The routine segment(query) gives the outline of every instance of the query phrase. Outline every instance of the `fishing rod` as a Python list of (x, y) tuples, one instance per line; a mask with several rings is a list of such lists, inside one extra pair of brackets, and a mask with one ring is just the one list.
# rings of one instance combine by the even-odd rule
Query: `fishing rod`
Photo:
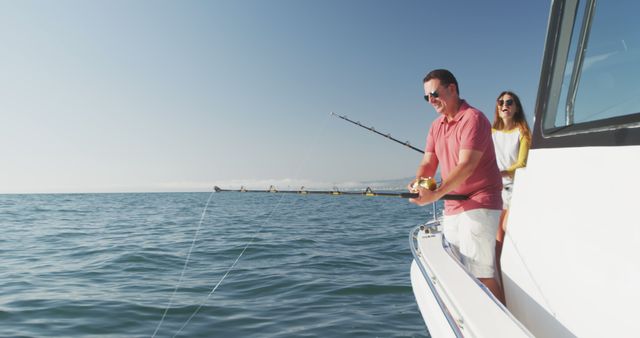
[[(424, 154), (424, 151), (415, 147), (411, 146), (408, 141), (403, 142), (393, 137), (389, 134), (384, 134), (378, 131), (373, 127), (369, 127), (362, 124), (358, 121), (354, 121), (344, 116), (331, 112), (330, 115), (337, 117), (363, 128), (385, 137), (391, 140)], [(464, 200), (468, 199), (468, 196), (464, 195), (445, 195), (440, 199), (447, 200)], [(436, 184), (433, 179), (429, 178), (430, 179), (425, 179), (425, 182), (419, 182), (422, 183), (427, 183), (427, 186), (423, 186), (431, 190), (435, 190)], [(417, 197), (417, 193), (406, 193), (412, 195), (407, 198), (413, 198)]]
[[(243, 186), (239, 189), (236, 190), (232, 189), (223, 189), (217, 186), (214, 186), (215, 192), (238, 192), (245, 193), (243, 192), (256, 193), (283, 193), (304, 194), (302, 195), (311, 194), (345, 195), (376, 196), (394, 197), (407, 198), (419, 198), (419, 193), (403, 193), (381, 192), (374, 192), (369, 186), (363, 191), (341, 191), (336, 188), (333, 190), (306, 190), (304, 186), (297, 190), (278, 190), (272, 184), (267, 190), (248, 190)], [(464, 200), (468, 199), (468, 196), (447, 194), (442, 197), (443, 200)]]
[(369, 127), (364, 125), (359, 122), (354, 121), (346, 117), (346, 115), (342, 116), (337, 114), (331, 111), (330, 115), (333, 116), (338, 117), (344, 120), (363, 128), (373, 132), (389, 139), (405, 146), (419, 152), (424, 154), (424, 151), (411, 145), (408, 141), (403, 142), (393, 137), (389, 134), (384, 134), (378, 131), (373, 127)]

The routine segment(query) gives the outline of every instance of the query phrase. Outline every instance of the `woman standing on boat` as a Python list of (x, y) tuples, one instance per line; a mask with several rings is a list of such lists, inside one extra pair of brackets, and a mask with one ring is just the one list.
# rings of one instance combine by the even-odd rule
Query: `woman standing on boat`
[(514, 177), (516, 169), (525, 167), (531, 139), (531, 134), (519, 97), (514, 93), (510, 91), (504, 91), (497, 97), (494, 120), (492, 127), (492, 136), (496, 154), (496, 158), (499, 170), (502, 177), (503, 188), (502, 192), (503, 206), (503, 210), (500, 219), (500, 223), (496, 239), (496, 258), (499, 277), (501, 273), (500, 266), (500, 257), (506, 229), (506, 224), (513, 186)]

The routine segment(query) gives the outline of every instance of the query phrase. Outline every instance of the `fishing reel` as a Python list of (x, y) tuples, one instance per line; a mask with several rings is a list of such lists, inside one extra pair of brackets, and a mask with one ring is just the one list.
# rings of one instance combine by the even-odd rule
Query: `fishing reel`
[(417, 192), (418, 188), (421, 187), (429, 190), (432, 191), (436, 190), (437, 186), (437, 184), (434, 178), (430, 177), (424, 178), (425, 177), (420, 177), (420, 179), (416, 180), (412, 186), (412, 190)]

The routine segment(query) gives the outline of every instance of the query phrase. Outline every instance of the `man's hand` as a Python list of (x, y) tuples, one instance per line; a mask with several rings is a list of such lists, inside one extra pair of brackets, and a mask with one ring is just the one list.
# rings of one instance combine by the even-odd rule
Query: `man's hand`
[(416, 187), (419, 180), (419, 178), (416, 178), (414, 179), (408, 183), (407, 188), (410, 191), (408, 192), (416, 193), (417, 191)]
[(441, 198), (441, 194), (435, 191), (432, 191), (421, 186), (417, 186), (419, 187), (411, 192), (418, 192), (419, 196), (418, 198), (410, 198), (409, 201), (420, 206), (425, 206), (423, 205), (429, 204)]

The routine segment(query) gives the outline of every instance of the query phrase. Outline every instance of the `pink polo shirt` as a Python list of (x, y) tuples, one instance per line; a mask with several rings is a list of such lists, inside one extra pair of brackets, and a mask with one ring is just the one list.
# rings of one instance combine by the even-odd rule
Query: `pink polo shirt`
[(502, 200), (501, 196), (502, 182), (496, 159), (491, 133), (491, 126), (487, 118), (482, 112), (462, 101), (459, 111), (449, 123), (443, 115), (434, 120), (427, 137), (425, 152), (434, 153), (438, 160), (441, 170), (441, 177), (445, 182), (453, 169), (457, 166), (460, 150), (474, 150), (483, 152), (480, 162), (473, 173), (459, 186), (449, 194), (461, 194), (469, 196), (469, 200), (459, 201), (445, 200), (445, 215), (453, 215), (465, 211), (482, 208), (497, 210), (502, 210)]

